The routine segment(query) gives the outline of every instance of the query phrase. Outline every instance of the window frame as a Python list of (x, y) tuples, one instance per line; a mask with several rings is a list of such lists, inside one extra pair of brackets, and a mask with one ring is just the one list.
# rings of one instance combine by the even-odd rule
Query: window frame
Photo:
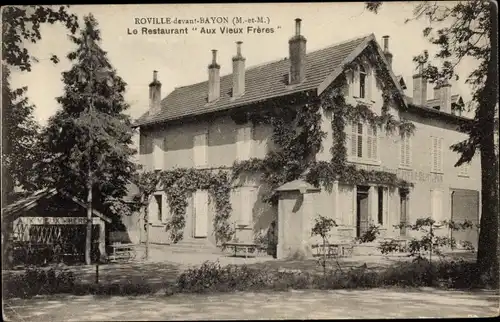
[(412, 144), (411, 135), (407, 134), (402, 134), (400, 138), (400, 144), (399, 148), (400, 162), (399, 167), (404, 168), (410, 169), (412, 166)]
[[(204, 131), (194, 135), (193, 140), (193, 163), (195, 168), (200, 169), (207, 168), (208, 166), (208, 131)], [(203, 151), (203, 162), (199, 163), (199, 159), (202, 157), (197, 154), (202, 152), (200, 151)], [(203, 138), (203, 144), (199, 144), (199, 137)]]
[(373, 127), (369, 124), (356, 122), (348, 124), (347, 129), (349, 141), (346, 147), (348, 152), (348, 161), (356, 163), (362, 163), (379, 164), (380, 162), (379, 144), (380, 132), (376, 127)]
[(431, 172), (434, 173), (442, 174), (444, 170), (443, 169), (443, 138), (441, 137), (431, 136)]

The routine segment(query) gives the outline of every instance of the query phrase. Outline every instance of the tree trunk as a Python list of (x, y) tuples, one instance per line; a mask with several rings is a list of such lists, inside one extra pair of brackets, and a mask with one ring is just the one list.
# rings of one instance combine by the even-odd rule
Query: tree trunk
[(85, 261), (86, 265), (90, 265), (91, 263), (91, 257), (92, 235), (92, 188), (90, 168), (89, 171), (89, 176), (87, 186), (88, 193), (87, 196), (87, 225), (86, 234), (85, 257)]
[(490, 58), (488, 64), (488, 71), (485, 86), (478, 109), (478, 118), (480, 122), (480, 142), (482, 197), (480, 228), (477, 260), (479, 268), (482, 274), (491, 273), (498, 286), (499, 260), (498, 246), (499, 238), (498, 223), (499, 217), (498, 194), (498, 161), (495, 154), (494, 139), (495, 125), (494, 127), (495, 109), (497, 103), (498, 83), (497, 77), (498, 73), (498, 17), (496, 11), (496, 6), (494, 2), (490, 2), (490, 10), (491, 28), (489, 32), (491, 47)]
[(147, 205), (145, 207), (144, 213), (145, 231), (145, 260), (148, 260), (149, 258), (149, 210), (148, 212), (149, 203), (146, 201), (149, 201), (149, 198), (145, 198), (146, 202), (143, 204)]

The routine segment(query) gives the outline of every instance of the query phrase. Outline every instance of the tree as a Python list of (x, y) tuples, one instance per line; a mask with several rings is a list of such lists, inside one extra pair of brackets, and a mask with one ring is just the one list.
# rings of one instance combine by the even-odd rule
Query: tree
[[(498, 222), (499, 218), (498, 187), (498, 160), (495, 151), (494, 139), (495, 127), (495, 115), (498, 110), (498, 14), (496, 2), (475, 0), (450, 3), (433, 1), (421, 3), (414, 7), (414, 16), (406, 21), (425, 17), (430, 25), (423, 30), (424, 36), (428, 38), (431, 44), (437, 45), (439, 49), (436, 56), (442, 63), (440, 68), (429, 64), (422, 70), (431, 82), (441, 81), (453, 77), (458, 77), (455, 68), (464, 58), (474, 58), (480, 65), (467, 76), (466, 83), (470, 84), (473, 90), (472, 107), (475, 111), (473, 122), (463, 125), (462, 130), (469, 135), (468, 139), (453, 145), (451, 149), (461, 154), (455, 166), (470, 162), (479, 149), (481, 164), (482, 199), (480, 229), (477, 262), (482, 273), (491, 273), (498, 281), (499, 255), (499, 239)], [(366, 8), (376, 13), (381, 9), (381, 2), (365, 3)], [(425, 52), (414, 59), (420, 63), (428, 63), (428, 54)], [(436, 23), (439, 27), (434, 30)]]
[[(26, 96), (27, 87), (12, 90), (9, 83), (10, 68), (16, 68), (22, 71), (31, 71), (32, 61), (36, 61), (24, 46), (25, 42), (35, 43), (41, 39), (40, 28), (42, 24), (60, 22), (73, 34), (76, 30), (78, 25), (76, 16), (68, 13), (68, 6), (53, 7), (47, 6), (8, 6), (2, 8), (2, 126), (2, 176), (3, 180), (2, 193), (2, 205), (9, 202), (14, 186), (18, 186), (28, 191), (34, 189), (32, 178), (33, 164), (36, 157), (35, 149), (36, 145), (35, 140), (38, 129), (38, 125), (34, 119), (33, 114), (34, 106), (29, 105)], [(54, 54), (50, 59), (56, 63), (58, 59)]]
[(315, 223), (311, 231), (311, 236), (321, 236), (323, 243), (322, 247), (323, 257), (321, 263), (323, 269), (323, 273), (325, 277), (326, 275), (327, 251), (328, 238), (332, 228), (337, 226), (336, 222), (332, 218), (328, 218), (318, 214), (315, 219)]
[[(88, 203), (86, 262), (90, 264), (90, 246), (91, 210), (94, 205), (103, 207), (107, 212), (121, 212), (126, 208), (120, 200), (127, 194), (127, 185), (131, 180), (136, 170), (136, 165), (130, 160), (135, 151), (131, 148), (133, 131), (130, 117), (124, 113), (129, 107), (124, 98), (126, 84), (113, 69), (107, 57), (107, 53), (100, 48), (101, 37), (97, 22), (93, 16), (84, 16), (84, 25), (78, 37), (72, 36), (71, 39), (78, 48), (67, 56), (73, 63), (72, 69), (63, 73), (64, 95), (56, 99), (63, 106), (48, 122), (48, 126), (43, 130), (40, 144), (46, 152), (39, 166), (38, 182), (44, 186), (57, 188), (80, 198)], [(119, 213), (110, 213), (110, 215), (119, 215)]]

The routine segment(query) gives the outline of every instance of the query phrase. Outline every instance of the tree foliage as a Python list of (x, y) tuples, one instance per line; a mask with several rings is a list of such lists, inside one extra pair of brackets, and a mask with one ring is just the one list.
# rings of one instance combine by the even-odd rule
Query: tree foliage
[(93, 16), (89, 15), (84, 18), (84, 25), (79, 35), (70, 37), (78, 49), (68, 54), (68, 59), (74, 63), (69, 71), (63, 72), (64, 94), (56, 100), (63, 106), (49, 121), (41, 136), (41, 145), (45, 153), (37, 171), (41, 175), (37, 178), (40, 185), (59, 188), (83, 199), (86, 194), (89, 175), (89, 171), (96, 203), (113, 206), (107, 209), (120, 211), (121, 198), (127, 194), (127, 186), (135, 172), (136, 168), (130, 157), (136, 152), (131, 148), (133, 131), (130, 118), (124, 113), (129, 107), (124, 98), (126, 84), (116, 73), (107, 57), (107, 53), (100, 48), (101, 37), (97, 22)]
[[(498, 156), (496, 152), (494, 140), (495, 133), (498, 129), (498, 119), (495, 120), (498, 110), (498, 11), (497, 2), (475, 0), (450, 3), (446, 2), (428, 1), (416, 5), (413, 14), (407, 21), (418, 19), (426, 19), (429, 25), (423, 29), (423, 34), (438, 50), (435, 56), (441, 64), (437, 66), (429, 61), (429, 54), (425, 52), (414, 59), (420, 67), (420, 71), (432, 82), (439, 82), (459, 77), (455, 68), (466, 58), (475, 60), (479, 65), (466, 78), (466, 83), (471, 85), (473, 97), (470, 106), (475, 112), (473, 121), (462, 126), (462, 131), (468, 134), (468, 138), (453, 145), (451, 149), (461, 154), (455, 166), (470, 162), (476, 153), (480, 151), (481, 161), (482, 205), (478, 255), (478, 263), (483, 273), (493, 270), (493, 275), (498, 277), (499, 255), (498, 241), (499, 237), (498, 230), (499, 209), (498, 205)], [(380, 3), (376, 6), (366, 2), (365, 7), (376, 14), (380, 8)]]
[[(78, 26), (77, 16), (68, 13), (68, 6), (53, 7), (47, 6), (36, 6), (14, 6), (2, 7), (2, 126), (2, 173), (3, 179), (2, 200), (9, 200), (15, 185), (29, 191), (35, 188), (33, 178), (34, 164), (38, 155), (36, 149), (36, 137), (39, 127), (33, 116), (34, 106), (28, 103), (26, 95), (27, 87), (12, 89), (10, 85), (10, 76), (12, 68), (29, 72), (36, 58), (31, 56), (25, 45), (27, 42), (35, 43), (41, 39), (40, 27), (46, 23), (53, 24), (57, 22), (63, 23), (70, 32), (74, 33)], [(58, 62), (58, 58), (53, 55), (50, 59), (54, 62)]]
[[(46, 23), (53, 24), (57, 22), (63, 23), (68, 30), (73, 34), (78, 28), (78, 23), (77, 16), (68, 12), (69, 6), (42, 6), (33, 5), (29, 6), (10, 6), (2, 8), (2, 57), (6, 64), (16, 67), (23, 71), (31, 71), (32, 62), (37, 60), (28, 51), (24, 46), (27, 41), (35, 43), (41, 39), (40, 27)], [(54, 55), (50, 58), (54, 62), (58, 62), (58, 57)]]

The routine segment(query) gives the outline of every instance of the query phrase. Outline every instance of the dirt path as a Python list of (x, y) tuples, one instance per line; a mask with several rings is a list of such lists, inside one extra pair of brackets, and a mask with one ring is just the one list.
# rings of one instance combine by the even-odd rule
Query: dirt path
[(11, 321), (68, 321), (179, 320), (261, 319), (313, 319), (346, 318), (447, 317), (481, 317), (499, 315), (499, 297), (490, 291), (473, 292), (446, 291), (431, 289), (423, 289), (410, 291), (382, 289), (371, 290), (301, 291), (254, 293), (234, 293), (203, 295), (189, 295), (134, 297), (54, 296), (24, 300), (18, 299), (5, 301), (4, 317)]

